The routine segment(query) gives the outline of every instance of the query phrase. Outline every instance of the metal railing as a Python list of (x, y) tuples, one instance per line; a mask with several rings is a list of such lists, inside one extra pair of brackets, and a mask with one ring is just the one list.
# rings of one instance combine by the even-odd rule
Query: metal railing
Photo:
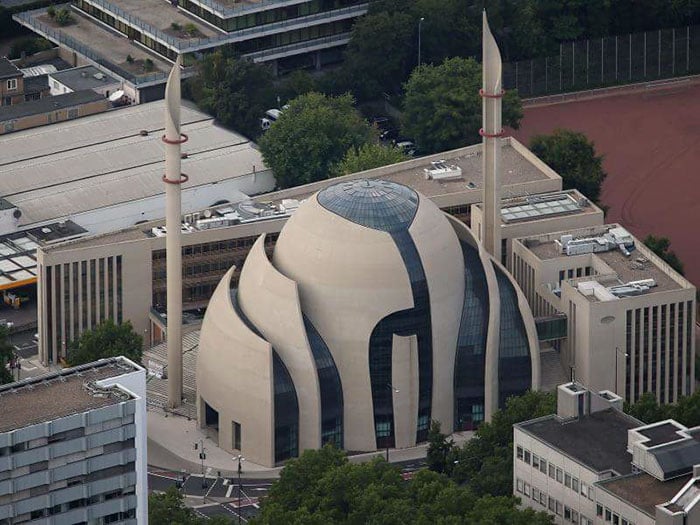
[(193, 4), (198, 4), (202, 7), (208, 7), (210, 11), (219, 15), (223, 18), (227, 18), (235, 16), (239, 14), (244, 14), (250, 11), (259, 11), (266, 10), (267, 7), (272, 6), (282, 7), (310, 2), (307, 0), (263, 0), (256, 2), (252, 2), (248, 4), (242, 4), (231, 7), (228, 7), (215, 0), (191, 0)]
[(39, 32), (55, 42), (63, 45), (82, 55), (86, 58), (105, 68), (121, 78), (137, 85), (157, 81), (167, 78), (168, 73), (159, 71), (141, 74), (138, 75), (127, 70), (113, 62), (107, 59), (82, 43), (60, 31), (53, 28), (43, 23), (36, 18), (36, 15), (45, 12), (45, 9), (19, 13), (13, 15), (13, 19), (18, 22)]
[(253, 59), (255, 61), (264, 59), (270, 56), (287, 53), (291, 51), (299, 50), (326, 44), (338, 43), (338, 45), (347, 42), (350, 38), (350, 33), (343, 33), (335, 35), (328, 36), (287, 45), (244, 54), (244, 57)]
[(130, 15), (120, 8), (105, 0), (83, 0), (88, 3), (97, 6), (110, 13), (121, 18), (128, 24), (141, 29), (144, 33), (180, 54), (194, 52), (224, 44), (238, 42), (255, 37), (258, 37), (288, 29), (298, 25), (304, 27), (315, 21), (328, 19), (349, 18), (362, 15), (367, 11), (368, 4), (362, 4), (272, 23), (247, 28), (216, 36), (203, 38), (179, 39), (171, 36), (143, 21)]

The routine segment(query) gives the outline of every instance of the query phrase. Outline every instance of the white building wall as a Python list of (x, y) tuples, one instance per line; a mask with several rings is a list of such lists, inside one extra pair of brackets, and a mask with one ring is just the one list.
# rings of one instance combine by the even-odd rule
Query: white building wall
[(136, 399), (136, 408), (134, 416), (136, 431), (135, 437), (136, 459), (135, 465), (137, 482), (136, 487), (137, 504), (136, 515), (138, 525), (148, 525), (148, 519), (147, 438), (147, 410), (146, 373), (145, 369), (128, 359), (121, 357), (121, 359), (136, 370), (122, 375), (101, 380), (96, 383), (100, 386), (105, 387), (116, 385), (130, 392)]

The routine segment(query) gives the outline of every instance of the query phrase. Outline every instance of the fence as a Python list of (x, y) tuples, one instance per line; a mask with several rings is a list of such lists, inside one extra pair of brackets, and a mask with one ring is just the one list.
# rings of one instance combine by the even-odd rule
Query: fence
[(700, 50), (700, 26), (690, 26), (682, 28), (665, 29), (620, 36), (614, 36), (560, 44), (559, 55), (504, 64), (503, 82), (506, 89), (516, 89), (523, 98), (583, 90), (614, 85), (648, 81), (687, 75), (700, 72), (700, 54), (695, 50)]

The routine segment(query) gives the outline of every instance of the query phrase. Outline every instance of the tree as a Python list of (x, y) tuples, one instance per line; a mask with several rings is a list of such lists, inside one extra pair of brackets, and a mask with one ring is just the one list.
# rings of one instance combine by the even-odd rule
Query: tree
[(68, 349), (68, 363), (72, 366), (88, 363), (103, 358), (118, 356), (123, 356), (136, 362), (140, 362), (142, 354), (143, 337), (135, 332), (130, 321), (116, 325), (112, 319), (107, 319), (93, 329), (84, 331), (77, 340), (71, 343)]
[(415, 62), (413, 36), (416, 30), (414, 17), (405, 11), (383, 12), (371, 14), (359, 19), (353, 26), (351, 37), (346, 54), (346, 64), (342, 67), (349, 72), (353, 92), (358, 99), (363, 100), (381, 97), (382, 92), (398, 92)]
[(445, 472), (448, 468), (448, 459), (455, 443), (449, 439), (447, 435), (441, 432), (441, 426), (440, 421), (432, 420), (428, 435), (427, 465), (430, 470), (441, 473)]
[(370, 141), (372, 137), (371, 129), (368, 124), (353, 107), (353, 100), (351, 96), (328, 97), (319, 93), (311, 92), (290, 101), (289, 106), (259, 141), (260, 150), (267, 165), (273, 170), (279, 187), (286, 188), (328, 178), (332, 173), (333, 166), (339, 162), (350, 148), (358, 148)]
[(148, 525), (233, 525), (233, 520), (226, 517), (220, 516), (210, 518), (201, 518), (196, 515), (193, 510), (185, 506), (183, 494), (174, 487), (170, 487), (165, 493), (153, 493), (149, 495), (148, 508)]
[(403, 151), (395, 147), (390, 147), (374, 143), (367, 143), (358, 148), (351, 148), (334, 168), (334, 175), (339, 176), (359, 172), (408, 160), (409, 158)]
[[(479, 93), (481, 86), (481, 66), (473, 59), (453, 58), (447, 60), (438, 66), (424, 65), (414, 70), (405, 86), (404, 110), (402, 128), (405, 135), (413, 138), (421, 152), (430, 153), (448, 150), (480, 142), (479, 130), (482, 122), (482, 102)], [(503, 101), (503, 123), (517, 129), (522, 116), (522, 109), (519, 97), (512, 91), (507, 91)]]
[(0, 384), (4, 384), (12, 382), (15, 380), (11, 371), (7, 368), (12, 361), (14, 356), (14, 349), (9, 340), (9, 328), (5, 325), (0, 325)]
[(692, 427), (700, 425), (700, 391), (696, 391), (693, 395), (682, 397), (674, 404), (659, 405), (655, 395), (651, 392), (644, 393), (635, 403), (629, 404), (625, 403), (625, 412), (645, 423), (649, 424), (667, 419), (673, 419), (688, 427)]
[(540, 135), (533, 137), (530, 143), (530, 148), (534, 154), (547, 164), (562, 177), (564, 190), (574, 188), (596, 203), (600, 203), (600, 195), (602, 184), (607, 175), (602, 167), (603, 156), (596, 155), (594, 143), (588, 140), (584, 134), (566, 129), (557, 129), (550, 135)]
[(277, 105), (273, 90), (273, 75), (267, 66), (259, 65), (247, 60), (235, 58), (223, 50), (207, 54), (199, 63), (197, 76), (186, 81), (183, 93), (197, 104), (202, 110), (214, 115), (221, 123), (254, 140), (261, 132), (260, 119), (266, 110)]
[(374, 524), (389, 525), (454, 525), (461, 523), (540, 525), (553, 523), (552, 518), (543, 513), (537, 513), (530, 509), (522, 511), (517, 508), (517, 500), (509, 496), (496, 498), (479, 498), (467, 487), (458, 485), (443, 475), (425, 470), (417, 472), (412, 481), (403, 481), (398, 468), (378, 458), (368, 463), (350, 464), (341, 452), (329, 445), (319, 451), (307, 450), (299, 458), (289, 462), (262, 503), (261, 512), (251, 523), (262, 525), (285, 523), (291, 525)]
[(44, 50), (52, 49), (53, 45), (51, 42), (41, 37), (23, 37), (18, 39), (12, 44), (8, 58), (13, 59), (20, 58), (23, 52), (28, 56)]
[(529, 391), (518, 397), (512, 397), (507, 400), (505, 409), (497, 411), (493, 416), (491, 422), (483, 423), (477, 430), (474, 437), (465, 443), (462, 448), (453, 448), (447, 462), (451, 469), (450, 477), (460, 483), (466, 482), (476, 495), (509, 496), (512, 492), (512, 464), (513, 424), (556, 412), (556, 399), (553, 393)]
[(643, 243), (658, 256), (672, 267), (675, 271), (684, 276), (684, 268), (683, 264), (674, 251), (670, 250), (671, 241), (665, 237), (658, 237), (650, 234), (644, 239)]

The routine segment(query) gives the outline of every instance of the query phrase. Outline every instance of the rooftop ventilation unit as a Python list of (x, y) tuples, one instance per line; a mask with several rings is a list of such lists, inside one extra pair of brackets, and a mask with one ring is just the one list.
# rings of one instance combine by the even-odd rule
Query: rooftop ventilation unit
[(628, 231), (618, 226), (617, 228), (612, 228), (606, 233), (597, 237), (590, 237), (575, 239), (571, 234), (563, 235), (559, 239), (554, 242), (559, 246), (560, 252), (569, 256), (610, 251), (618, 248), (625, 256), (629, 256), (634, 249), (634, 239)]
[(462, 178), (462, 170), (459, 166), (453, 165), (448, 165), (445, 160), (431, 161), (431, 167), (424, 169), (426, 180), (454, 180)]

